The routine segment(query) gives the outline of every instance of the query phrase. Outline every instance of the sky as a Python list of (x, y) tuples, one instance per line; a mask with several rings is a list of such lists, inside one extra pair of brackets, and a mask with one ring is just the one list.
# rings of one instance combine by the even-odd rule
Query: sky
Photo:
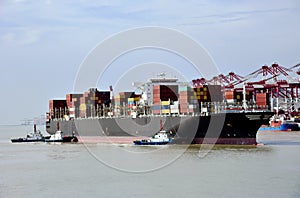
[[(0, 0), (0, 69), (1, 104), (0, 124), (18, 124), (24, 119), (28, 119), (45, 114), (48, 110), (48, 99), (64, 98), (65, 94), (73, 91), (74, 83), (81, 64), (90, 52), (100, 43), (109, 37), (122, 31), (143, 26), (155, 26), (175, 29), (191, 37), (207, 50), (221, 73), (227, 74), (231, 71), (244, 76), (266, 64), (269, 65), (276, 62), (286, 67), (290, 67), (300, 62), (299, 52), (300, 44), (300, 4), (298, 0), (239, 0), (193, 0), (189, 1), (171, 0), (138, 1), (134, 0), (127, 1), (115, 0), (100, 1), (86, 0), (68, 0), (64, 1), (52, 0)], [(186, 71), (183, 75), (188, 81), (198, 77), (192, 70), (187, 69), (189, 64), (164, 52), (159, 55), (157, 50), (145, 50), (138, 53), (133, 53), (122, 61), (116, 61), (112, 67), (106, 73), (104, 78), (97, 84), (104, 89), (108, 89), (108, 85), (126, 84), (118, 83), (118, 77), (122, 75), (117, 68), (124, 64), (134, 67), (147, 62), (158, 62), (173, 66), (176, 71)], [(155, 75), (154, 72), (165, 72), (156, 70), (144, 70), (143, 75), (137, 75), (135, 80), (140, 81), (141, 76), (147, 77)], [(131, 79), (136, 77), (126, 78), (123, 74), (124, 79)]]

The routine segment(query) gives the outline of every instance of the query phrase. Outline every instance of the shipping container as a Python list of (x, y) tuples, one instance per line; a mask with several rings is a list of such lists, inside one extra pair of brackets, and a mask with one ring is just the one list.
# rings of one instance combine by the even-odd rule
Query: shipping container
[(161, 113), (161, 111), (159, 110), (152, 110), (152, 113), (156, 115), (162, 114)]
[(161, 101), (161, 105), (170, 105), (170, 101)]
[(170, 109), (163, 109), (161, 110), (162, 114), (170, 114)]
[(187, 86), (179, 86), (179, 92), (186, 91), (190, 92), (189, 91), (191, 90), (191, 87)]
[(267, 93), (256, 93), (256, 104), (259, 106), (264, 106), (269, 105), (269, 94)]

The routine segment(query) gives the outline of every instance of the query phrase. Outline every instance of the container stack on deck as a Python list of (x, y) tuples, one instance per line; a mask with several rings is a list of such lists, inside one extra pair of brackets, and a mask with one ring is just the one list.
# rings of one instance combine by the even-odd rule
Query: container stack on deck
[(256, 93), (256, 102), (257, 106), (264, 107), (268, 105), (269, 105), (269, 94), (267, 93)]
[(160, 93), (161, 95), (160, 86), (161, 85), (155, 85), (152, 90), (153, 92), (153, 98), (152, 102), (153, 100), (152, 113), (155, 114), (160, 114), (161, 112), (161, 105), (160, 107), (161, 100)]
[(190, 102), (190, 97), (193, 97), (193, 93), (191, 91), (191, 87), (189, 86), (180, 86), (179, 89), (179, 101), (180, 109), (180, 113), (187, 113), (189, 112), (189, 108), (188, 106), (191, 101)]
[(188, 86), (180, 86), (179, 91), (180, 113), (191, 113), (198, 112), (200, 108), (199, 104), (203, 103), (212, 102), (221, 102), (223, 98), (221, 90), (221, 86), (217, 85), (205, 85), (196, 88), (192, 88)]
[(49, 114), (50, 118), (62, 118), (66, 116), (69, 118), (79, 118), (79, 117), (83, 118), (103, 115), (104, 111), (103, 110), (104, 107), (108, 107), (110, 104), (110, 91), (99, 91), (95, 88), (91, 88), (86, 92), (82, 94), (66, 94), (66, 100), (49, 100)]
[(137, 103), (140, 99), (141, 97), (142, 96), (134, 93), (136, 92), (119, 92), (119, 94), (118, 94), (113, 97), (112, 104), (114, 108), (114, 115), (118, 116), (119, 115), (125, 115), (123, 114), (129, 115), (131, 114), (131, 110), (135, 108), (136, 108)]
[(102, 110), (106, 107), (109, 107), (110, 103), (110, 92), (108, 91), (99, 91), (95, 88), (91, 88), (87, 92), (86, 91), (80, 99), (80, 107), (79, 105), (80, 113), (80, 117), (84, 118), (87, 117), (104, 116), (102, 115), (106, 113)]
[[(179, 114), (190, 114), (199, 112), (200, 108), (203, 107), (207, 109), (207, 103), (212, 102), (223, 102), (223, 97), (220, 85), (204, 85), (196, 88), (192, 88), (184, 83), (180, 85), (153, 85), (151, 90), (152, 94), (152, 104), (150, 104), (151, 112), (147, 111), (147, 108), (141, 109), (137, 108), (139, 102), (142, 97), (143, 96), (135, 94), (135, 92), (121, 92), (113, 97), (112, 102), (110, 99), (110, 91), (99, 91), (95, 88), (92, 88), (82, 94), (66, 94), (66, 100), (50, 100), (50, 114), (51, 118), (62, 118), (66, 115), (70, 118), (84, 118), (106, 116), (111, 115), (118, 116), (135, 115), (146, 112), (146, 114), (162, 115)], [(234, 96), (234, 91), (225, 91), (225, 98), (228, 100), (236, 100)]]
[(67, 107), (69, 112), (69, 116), (72, 118), (79, 117), (80, 115), (79, 107), (80, 105), (80, 98), (84, 95), (82, 94), (66, 94), (66, 99)]
[(63, 118), (67, 113), (67, 105), (66, 100), (49, 100), (49, 112), (50, 118)]
[(174, 105), (174, 101), (178, 101), (178, 85), (154, 85), (152, 88), (153, 95), (151, 96), (153, 97), (152, 100), (153, 101), (152, 108), (152, 113), (156, 115), (161, 114), (170, 114), (171, 112), (171, 106), (173, 112), (177, 112), (178, 106)]

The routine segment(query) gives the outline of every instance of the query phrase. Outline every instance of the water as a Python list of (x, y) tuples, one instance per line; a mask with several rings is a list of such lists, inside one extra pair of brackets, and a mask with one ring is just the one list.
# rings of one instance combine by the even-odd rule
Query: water
[[(183, 150), (183, 146), (170, 145), (165, 147), (141, 147), (129, 145), (113, 145), (91, 144), (87, 147), (82, 144), (63, 144), (29, 143), (14, 144), (10, 143), (10, 137), (25, 136), (25, 131), (30, 129), (23, 126), (7, 127), (1, 126), (0, 131), (0, 197), (111, 197), (251, 197), (300, 197), (300, 132), (281, 133), (259, 132), (258, 140), (267, 145), (261, 146), (215, 146), (204, 158), (198, 157), (200, 146), (191, 146), (173, 162), (157, 170), (139, 173), (135, 173), (117, 170), (110, 167), (115, 162), (119, 168), (132, 166), (132, 170), (142, 165), (156, 164), (159, 159), (163, 160), (174, 154), (179, 153)], [(142, 162), (133, 160), (118, 152), (119, 149), (128, 153), (145, 153), (143, 160), (148, 159), (147, 164)], [(98, 155), (101, 159), (97, 160)]]

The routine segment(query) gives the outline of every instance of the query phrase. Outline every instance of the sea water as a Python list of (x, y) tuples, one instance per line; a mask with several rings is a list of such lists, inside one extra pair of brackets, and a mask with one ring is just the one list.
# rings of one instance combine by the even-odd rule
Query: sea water
[(159, 147), (109, 144), (99, 144), (41, 143), (11, 143), (9, 138), (14, 137), (25, 136), (31, 129), (24, 126), (0, 126), (0, 197), (99, 197), (300, 197), (300, 132), (272, 132), (262, 131), (258, 133), (257, 141), (266, 145), (262, 146), (217, 146), (205, 151), (205, 155), (201, 155), (201, 146), (195, 145), (187, 147), (180, 145), (168, 145)]

